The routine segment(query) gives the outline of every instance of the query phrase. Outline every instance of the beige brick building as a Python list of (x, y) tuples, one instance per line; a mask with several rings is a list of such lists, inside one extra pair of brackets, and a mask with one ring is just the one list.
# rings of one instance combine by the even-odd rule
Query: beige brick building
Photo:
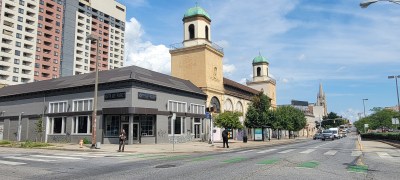
[[(266, 90), (266, 94), (272, 97), (271, 103), (276, 105), (275, 80), (270, 78), (269, 84), (263, 81), (267, 78), (261, 79), (255, 78), (253, 83), (258, 83), (254, 89), (223, 77), (223, 60), (224, 54), (223, 49), (211, 41), (211, 19), (208, 13), (200, 7), (196, 6), (187, 10), (183, 18), (183, 26), (184, 30), (182, 43), (171, 45), (171, 72), (172, 76), (188, 80), (203, 90), (207, 95), (206, 105), (209, 107), (214, 107), (216, 114), (226, 111), (238, 111), (244, 113), (240, 120), (243, 123), (247, 108), (253, 96), (261, 90)], [(244, 131), (231, 131), (231, 138), (240, 140), (243, 136)], [(213, 136), (214, 140), (221, 140), (221, 129), (215, 127), (215, 132)], [(248, 130), (248, 138), (252, 140), (252, 130)], [(265, 63), (261, 62), (261, 66), (265, 69)], [(262, 84), (257, 82), (263, 80)], [(266, 70), (269, 68), (266, 65)], [(208, 127), (208, 132), (211, 130)], [(253, 64), (253, 66), (260, 64)], [(257, 68), (252, 68), (256, 70)]]

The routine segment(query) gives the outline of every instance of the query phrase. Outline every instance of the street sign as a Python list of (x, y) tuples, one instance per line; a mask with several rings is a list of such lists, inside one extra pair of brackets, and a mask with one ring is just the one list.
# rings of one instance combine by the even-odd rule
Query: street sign
[(392, 124), (395, 124), (393, 125), (398, 124), (399, 124), (399, 119), (397, 118), (392, 118)]
[(367, 128), (369, 127), (369, 124), (364, 124), (364, 127)]

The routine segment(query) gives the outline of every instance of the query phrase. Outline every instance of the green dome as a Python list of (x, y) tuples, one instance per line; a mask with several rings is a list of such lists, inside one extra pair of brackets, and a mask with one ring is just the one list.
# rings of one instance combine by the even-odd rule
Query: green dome
[(253, 64), (258, 63), (268, 63), (267, 59), (260, 54), (260, 55), (254, 58), (253, 60)]
[(210, 21), (211, 19), (208, 13), (202, 8), (196, 5), (196, 6), (189, 9), (188, 9), (184, 15), (184, 18), (200, 15), (201, 16), (203, 16), (209, 19)]

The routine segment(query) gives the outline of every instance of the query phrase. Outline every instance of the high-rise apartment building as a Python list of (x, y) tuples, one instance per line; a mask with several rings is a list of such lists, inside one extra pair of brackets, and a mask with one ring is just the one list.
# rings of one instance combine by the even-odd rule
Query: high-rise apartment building
[(98, 53), (99, 57), (99, 70), (104, 70), (118, 68), (123, 66), (125, 22), (126, 14), (126, 7), (114, 0), (67, 0), (65, 4), (63, 40), (61, 75), (66, 76), (87, 73), (95, 70), (95, 64), (97, 53), (97, 42), (88, 40), (87, 37), (90, 34), (94, 35), (98, 37), (99, 45)]
[[(66, 76), (87, 73), (95, 70), (95, 63), (98, 50), (99, 60), (99, 70), (105, 70), (123, 67), (125, 22), (126, 14), (126, 7), (114, 0), (4, 0), (0, 0), (0, 36), (1, 42), (0, 46), (1, 50), (0, 55), (0, 84), (11, 85), (55, 78), (62, 76)], [(89, 34), (98, 36), (99, 49), (97, 49), (97, 42), (86, 40)]]
[(0, 37), (1, 41), (0, 46), (1, 50), (0, 55), (0, 84), (14, 85), (15, 84), (31, 82), (34, 80), (34, 71), (36, 47), (36, 41), (38, 20), (39, 4), (39, 0), (1, 0), (0, 15)]

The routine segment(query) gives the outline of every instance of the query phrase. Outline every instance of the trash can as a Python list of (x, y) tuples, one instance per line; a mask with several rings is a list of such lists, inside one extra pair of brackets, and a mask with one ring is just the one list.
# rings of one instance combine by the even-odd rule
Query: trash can
[(247, 143), (247, 136), (243, 136), (243, 142), (246, 143)]
[(100, 149), (101, 142), (96, 142), (95, 148), (98, 149)]

